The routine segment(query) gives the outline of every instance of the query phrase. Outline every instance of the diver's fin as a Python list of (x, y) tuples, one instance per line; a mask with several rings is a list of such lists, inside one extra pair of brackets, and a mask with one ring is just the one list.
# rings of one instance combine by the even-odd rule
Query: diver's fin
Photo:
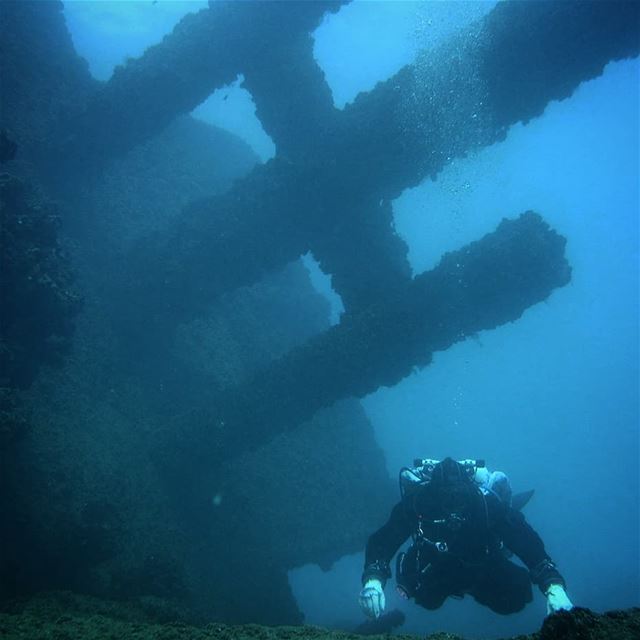
[(524, 507), (530, 500), (534, 494), (535, 490), (532, 489), (527, 491), (515, 494), (512, 497), (512, 502), (511, 507), (519, 511), (523, 509)]

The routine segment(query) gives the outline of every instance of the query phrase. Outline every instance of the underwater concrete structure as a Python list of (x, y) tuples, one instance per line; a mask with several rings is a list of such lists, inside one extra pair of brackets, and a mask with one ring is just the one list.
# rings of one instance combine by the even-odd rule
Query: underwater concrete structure
[[(405, 189), (437, 174), (448, 161), (501, 139), (510, 125), (539, 115), (549, 101), (568, 97), (579, 83), (600, 73), (608, 61), (638, 54), (637, 5), (621, 2), (613, 14), (604, 3), (506, 2), (497, 6), (486, 18), (444, 44), (439, 50), (407, 67), (339, 112), (330, 105), (329, 91), (306, 48), (307, 75), (299, 73), (300, 49), (295, 45), (288, 56), (297, 62), (293, 74), (303, 91), (294, 93), (296, 107), (311, 115), (303, 132), (285, 127), (292, 110), (271, 104), (284, 94), (268, 90), (284, 82), (278, 66), (260, 76), (264, 85), (248, 82), (266, 131), (273, 134), (278, 150), (276, 158), (253, 171), (222, 196), (189, 205), (163, 245), (151, 252), (146, 271), (155, 275), (152, 282), (142, 274), (136, 281), (145, 290), (151, 316), (170, 308), (163, 331), (181, 320), (179, 313), (189, 313), (188, 299), (197, 307), (228, 290), (260, 280), (265, 275), (310, 250), (333, 283), (346, 308), (346, 316), (364, 311), (370, 305), (397, 304), (398, 290), (414, 296), (404, 242), (393, 231), (391, 201)], [(306, 391), (288, 388), (288, 394), (303, 398)], [(384, 368), (369, 372), (373, 380), (384, 375)], [(309, 385), (304, 376), (297, 375), (298, 385)], [(311, 404), (304, 415), (312, 415), (317, 407)], [(274, 406), (284, 403), (273, 394)], [(341, 397), (351, 395), (346, 384)], [(128, 295), (139, 298), (137, 288)], [(273, 73), (273, 83), (263, 80)]]
[[(342, 555), (357, 551), (396, 493), (358, 398), (429, 363), (431, 354), (475, 333), (511, 321), (570, 280), (563, 239), (531, 212), (445, 257), (435, 270), (412, 278), (405, 244), (393, 229), (392, 199), (459, 157), (501, 139), (512, 124), (538, 116), (550, 101), (568, 97), (580, 82), (597, 76), (608, 61), (638, 54), (637, 2), (501, 2), (486, 18), (339, 111), (333, 106), (329, 89), (313, 57), (311, 33), (327, 11), (338, 11), (343, 2), (217, 3), (183, 20), (169, 36), (98, 84), (75, 52), (64, 23), (61, 3), (0, 1), (3, 22), (12, 26), (2, 32), (3, 126), (17, 144), (17, 155), (5, 167), (60, 200), (60, 215), (85, 304), (78, 320), (73, 355), (39, 378), (24, 399), (33, 423), (29, 437), (3, 447), (3, 501), (11, 525), (2, 560), (2, 596), (60, 586), (111, 597), (173, 599), (205, 616), (227, 622), (298, 623), (303, 621), (288, 584), (287, 570), (312, 562), (327, 568)], [(261, 123), (277, 146), (277, 157), (261, 166), (237, 140), (184, 116), (215, 90), (232, 82), (240, 73), (253, 97)], [(343, 299), (347, 311), (339, 325), (330, 328), (325, 308), (296, 260), (311, 250)], [(213, 176), (198, 167), (233, 155), (233, 170)], [(246, 576), (251, 576), (254, 598), (246, 599)], [(295, 546), (286, 536), (298, 532)]]
[[(504, 220), (493, 233), (457, 251), (446, 254), (437, 267), (414, 278), (407, 285), (380, 301), (347, 316), (342, 322), (281, 357), (215, 402), (218, 416), (212, 419), (212, 440), (221, 451), (242, 450), (243, 444), (255, 447), (281, 429), (292, 428), (309, 419), (320, 409), (331, 406), (344, 396), (362, 398), (382, 386), (391, 387), (410, 374), (415, 367), (429, 364), (433, 352), (442, 350), (481, 331), (514, 321), (530, 306), (547, 298), (555, 288), (567, 285), (571, 271), (564, 255), (565, 239), (550, 229), (538, 214), (527, 212), (515, 220)], [(252, 433), (251, 442), (246, 441), (245, 433)]]
[[(198, 301), (257, 280), (310, 250), (332, 279), (348, 310), (373, 301), (409, 277), (405, 245), (392, 231), (390, 201), (425, 178), (436, 175), (448, 161), (503, 138), (509, 125), (538, 116), (549, 101), (567, 98), (580, 83), (599, 74), (607, 62), (638, 54), (636, 2), (616, 3), (614, 12), (606, 2), (579, 3), (543, 1), (534, 3), (502, 2), (484, 19), (360, 97), (342, 112), (333, 107), (329, 89), (312, 56), (310, 30), (317, 24), (325, 10), (336, 10), (340, 3), (271, 3), (216, 7), (184, 20), (171, 37), (122, 69), (94, 98), (77, 122), (94, 124), (74, 132), (75, 145), (90, 147), (99, 138), (94, 130), (104, 127), (105, 112), (120, 122), (102, 130), (133, 132), (126, 143), (131, 147), (151, 125), (158, 131), (170, 120), (169, 113), (154, 118), (154, 110), (136, 101), (159, 95), (150, 85), (160, 77), (178, 83), (170, 88), (173, 95), (190, 96), (182, 84), (198, 87), (198, 95), (185, 105), (174, 105), (174, 117), (194, 107), (208, 95), (199, 75), (193, 79), (182, 71), (185, 53), (222, 69), (231, 63), (206, 50), (197, 53), (192, 49), (204, 39), (191, 36), (197, 25), (216, 27), (219, 11), (226, 19), (234, 12), (256, 12), (233, 70), (222, 77), (207, 73), (209, 92), (229, 82), (233, 74), (246, 72), (245, 85), (252, 93), (262, 125), (277, 145), (277, 158), (255, 170), (224, 196), (189, 206), (182, 217), (189, 221), (170, 235), (152, 272), (165, 266), (165, 291), (158, 291), (159, 303), (192, 288), (199, 291)], [(297, 18), (290, 18), (295, 37), (271, 30), (282, 8)], [(226, 30), (222, 39), (238, 46), (232, 30)], [(195, 243), (190, 231), (197, 225), (201, 239)], [(110, 148), (102, 144), (98, 156), (103, 158)], [(189, 243), (189, 255), (183, 255), (183, 243)], [(157, 100), (168, 110), (172, 101)]]

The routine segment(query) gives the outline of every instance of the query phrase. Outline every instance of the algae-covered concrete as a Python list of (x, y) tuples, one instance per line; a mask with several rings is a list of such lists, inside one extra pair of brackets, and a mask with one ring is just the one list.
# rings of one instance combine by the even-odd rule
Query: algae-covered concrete
[[(362, 397), (382, 386), (392, 386), (411, 373), (413, 367), (427, 365), (435, 351), (443, 350), (481, 330), (488, 330), (518, 319), (527, 308), (549, 297), (554, 289), (564, 286), (570, 281), (571, 270), (564, 255), (566, 240), (550, 228), (537, 213), (527, 211), (515, 220), (504, 220), (494, 232), (454, 252), (448, 253), (435, 268), (416, 277), (393, 295), (348, 316), (338, 325), (295, 348), (223, 396), (210, 419), (212, 446), (224, 451), (267, 440), (277, 431), (293, 427), (310, 418), (321, 408), (331, 406), (344, 395)], [(243, 442), (246, 431), (252, 434), (252, 443)]]
[[(308, 121), (314, 135), (306, 132), (297, 139), (308, 142), (305, 152), (283, 153), (251, 173), (224, 195), (189, 206), (183, 213), (200, 233), (197, 238), (178, 227), (169, 232), (151, 262), (154, 271), (166, 264), (164, 287), (156, 286), (156, 308), (160, 308), (185, 290), (201, 290), (203, 296), (216, 297), (225, 291), (260, 279), (268, 272), (310, 250), (333, 280), (349, 312), (389, 294), (409, 279), (405, 244), (393, 233), (389, 203), (404, 190), (441, 171), (450, 161), (503, 139), (510, 125), (538, 116), (550, 101), (569, 97), (581, 82), (598, 76), (609, 61), (639, 54), (637, 26), (639, 15), (638, 3), (547, 2), (501, 2), (487, 17), (361, 96), (341, 112), (316, 106), (327, 102), (319, 74), (309, 73), (302, 85), (307, 102), (298, 106), (314, 116)], [(266, 112), (268, 128), (282, 132), (283, 122), (273, 122), (269, 84), (254, 85), (256, 104)], [(299, 55), (299, 46), (293, 46), (291, 56)], [(185, 243), (191, 249), (185, 257)]]

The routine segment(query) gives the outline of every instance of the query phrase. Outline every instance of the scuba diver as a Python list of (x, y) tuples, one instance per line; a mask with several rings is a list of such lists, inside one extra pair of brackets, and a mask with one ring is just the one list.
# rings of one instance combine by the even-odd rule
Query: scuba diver
[[(497, 613), (506, 615), (520, 611), (533, 599), (532, 582), (547, 596), (547, 614), (574, 607), (565, 592), (565, 581), (546, 552), (541, 538), (526, 521), (520, 510), (534, 492), (513, 495), (507, 476), (501, 472), (489, 472), (482, 461), (467, 460), (459, 461), (447, 458), (443, 460), (416, 460), (414, 468), (403, 468), (400, 473), (401, 500), (393, 509), (387, 522), (368, 538), (359, 602), (361, 609), (369, 618), (379, 618), (385, 607), (384, 586), (391, 574), (389, 563), (402, 544), (411, 536), (412, 543), (408, 550), (399, 554), (396, 563), (396, 581), (398, 594), (430, 610), (438, 609), (448, 597), (462, 598), (467, 594)], [(508, 560), (513, 553), (518, 557), (527, 569)]]

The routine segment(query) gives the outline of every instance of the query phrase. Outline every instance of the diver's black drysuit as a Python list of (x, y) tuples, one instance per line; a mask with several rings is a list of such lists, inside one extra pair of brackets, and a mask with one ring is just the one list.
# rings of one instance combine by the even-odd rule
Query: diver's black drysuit
[[(538, 584), (543, 594), (551, 583), (565, 586), (564, 580), (547, 554), (542, 541), (520, 512), (506, 505), (494, 493), (481, 491), (476, 485), (467, 489), (473, 496), (466, 505), (454, 512), (435, 497), (434, 488), (422, 485), (407, 495), (393, 508), (388, 521), (368, 539), (362, 583), (375, 577), (384, 584), (391, 575), (389, 563), (402, 544), (412, 535), (415, 541), (410, 549), (398, 557), (396, 579), (400, 593), (428, 609), (438, 609), (448, 597), (469, 594), (482, 604), (503, 615), (519, 611), (532, 600), (531, 583)], [(507, 559), (511, 552), (520, 558), (529, 571)]]

